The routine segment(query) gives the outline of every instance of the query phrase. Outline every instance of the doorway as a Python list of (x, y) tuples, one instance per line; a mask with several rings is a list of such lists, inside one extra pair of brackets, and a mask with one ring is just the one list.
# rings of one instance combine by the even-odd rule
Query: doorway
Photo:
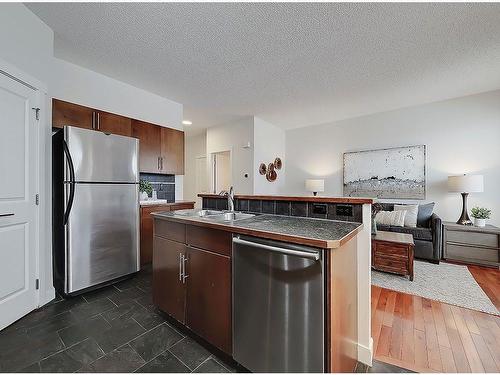
[(232, 183), (231, 170), (231, 151), (223, 151), (221, 152), (212, 153), (212, 193), (218, 194), (222, 191), (228, 191)]

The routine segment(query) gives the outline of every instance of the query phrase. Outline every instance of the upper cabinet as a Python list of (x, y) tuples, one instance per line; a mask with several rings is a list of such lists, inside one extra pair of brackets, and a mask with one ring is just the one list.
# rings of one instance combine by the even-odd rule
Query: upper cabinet
[(184, 174), (184, 132), (107, 112), (102, 111), (71, 103), (53, 98), (52, 107), (53, 116), (52, 121), (52, 127), (61, 128), (66, 125), (80, 127), (117, 135), (132, 136), (139, 139), (139, 162), (140, 172), (166, 174)]
[(62, 128), (66, 125), (90, 129), (94, 129), (94, 118), (95, 114), (93, 109), (75, 104), (56, 99), (53, 99), (52, 104), (52, 127)]
[(139, 168), (141, 172), (154, 173), (162, 173), (161, 164), (161, 127), (137, 120), (132, 120), (132, 136), (138, 138), (140, 146), (139, 149)]
[(126, 136), (132, 136), (132, 119), (122, 116), (106, 112), (100, 111), (96, 113), (96, 130), (98, 130), (107, 133)]
[(184, 175), (184, 132), (169, 128), (162, 127), (161, 132), (161, 143), (162, 173), (181, 175)]

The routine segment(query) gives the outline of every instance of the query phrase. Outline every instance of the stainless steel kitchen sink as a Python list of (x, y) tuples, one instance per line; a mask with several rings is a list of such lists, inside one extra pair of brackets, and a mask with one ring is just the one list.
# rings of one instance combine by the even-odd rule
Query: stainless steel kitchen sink
[(226, 212), (216, 215), (210, 215), (205, 217), (206, 220), (208, 220), (220, 222), (228, 222), (241, 220), (251, 218), (255, 216), (254, 214), (250, 214), (238, 212)]
[(219, 215), (223, 214), (223, 211), (217, 210), (198, 210), (189, 209), (185, 210), (182, 210), (174, 211), (174, 215), (189, 217), (204, 217), (212, 215)]

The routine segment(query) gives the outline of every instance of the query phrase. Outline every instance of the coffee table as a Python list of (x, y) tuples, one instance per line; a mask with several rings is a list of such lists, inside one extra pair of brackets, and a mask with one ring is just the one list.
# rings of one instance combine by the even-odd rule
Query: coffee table
[(409, 234), (382, 231), (378, 231), (376, 235), (372, 235), (372, 268), (380, 271), (393, 273), (405, 276), (409, 276), (410, 281), (413, 281), (414, 272), (413, 268), (414, 258), (414, 243), (413, 236)]

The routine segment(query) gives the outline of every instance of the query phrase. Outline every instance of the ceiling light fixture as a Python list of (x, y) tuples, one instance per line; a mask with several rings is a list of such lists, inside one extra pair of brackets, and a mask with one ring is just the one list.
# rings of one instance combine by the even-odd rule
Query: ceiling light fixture
[(192, 125), (192, 122), (188, 120), (184, 120), (183, 119), (182, 124), (188, 126)]

